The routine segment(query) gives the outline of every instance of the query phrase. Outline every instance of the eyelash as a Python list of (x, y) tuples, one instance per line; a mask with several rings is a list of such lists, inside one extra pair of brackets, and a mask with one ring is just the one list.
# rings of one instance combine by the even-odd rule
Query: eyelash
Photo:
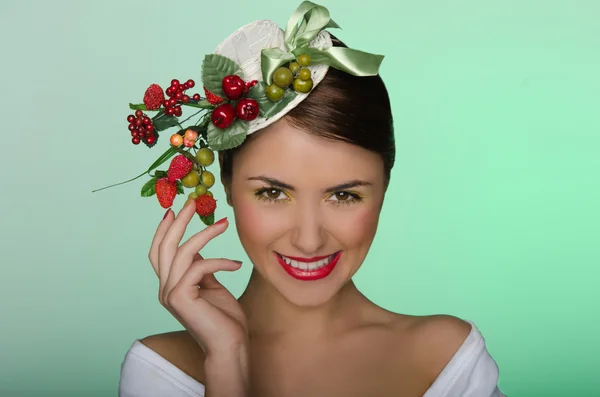
[[(264, 193), (274, 190), (283, 194), (283, 190), (278, 188), (272, 187), (265, 187), (260, 189), (255, 192), (255, 196), (260, 200), (264, 200), (270, 203), (282, 203), (288, 200), (282, 199), (275, 199), (265, 196)], [(346, 191), (333, 192), (332, 196), (336, 194), (343, 193), (347, 194), (351, 197), (345, 200), (336, 200), (332, 202), (332, 205), (338, 206), (341, 205), (349, 205), (355, 203), (361, 202), (363, 198), (359, 194)]]

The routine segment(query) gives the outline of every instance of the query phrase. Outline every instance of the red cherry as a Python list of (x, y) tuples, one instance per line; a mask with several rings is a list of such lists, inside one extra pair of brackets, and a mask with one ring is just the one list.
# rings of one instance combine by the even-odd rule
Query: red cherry
[(174, 87), (179, 86), (180, 84), (179, 80), (177, 79), (173, 79), (171, 82), (171, 86)]
[(171, 97), (173, 93), (173, 91), (171, 87), (169, 87), (165, 90), (167, 91), (165, 92), (167, 96)]
[(141, 110), (136, 110), (135, 115), (135, 116), (139, 118), (142, 117), (143, 113)]
[(156, 140), (157, 139), (153, 136), (149, 136), (148, 138), (147, 136), (146, 142), (147, 144), (152, 145)]
[(254, 120), (258, 116), (260, 108), (258, 103), (255, 99), (244, 98), (237, 102), (236, 109), (236, 114), (238, 118), (242, 120), (249, 121)]
[(151, 124), (151, 119), (149, 117), (145, 116), (143, 119), (143, 124), (146, 125)]
[(192, 88), (196, 85), (195, 84), (194, 80), (190, 79), (186, 82), (186, 83), (188, 87), (188, 88)]
[(183, 95), (182, 91), (178, 91), (175, 97), (176, 99), (180, 101), (181, 100), (183, 99)]
[(127, 120), (129, 123), (133, 123), (135, 121), (135, 117), (134, 115), (130, 115), (127, 118)]
[(173, 116), (175, 111), (174, 108), (170, 107), (166, 109), (165, 112), (168, 116)]
[(223, 78), (222, 83), (222, 87), (223, 91), (228, 98), (232, 100), (236, 100), (240, 99), (243, 95), (246, 87), (244, 82), (240, 76), (234, 75), (230, 75)]
[(169, 106), (172, 107), (176, 105), (177, 104), (177, 100), (175, 98), (171, 98), (169, 101)]
[(194, 94), (192, 98), (193, 98), (194, 101), (199, 101), (201, 97), (200, 96), (197, 92), (196, 94)]
[(190, 99), (191, 98), (187, 95), (183, 95), (182, 101), (185, 103), (189, 103)]
[(132, 130), (131, 132), (131, 136), (134, 137), (139, 135), (139, 132), (136, 130)]
[(136, 119), (134, 124), (135, 124), (136, 127), (138, 127), (142, 125), (143, 125), (143, 120), (141, 118), (137, 118), (139, 119)]
[(228, 103), (224, 103), (216, 107), (211, 114), (211, 119), (214, 125), (219, 128), (224, 129), (228, 128), (233, 122), (235, 118), (235, 111), (232, 105)]
[(169, 99), (165, 99), (163, 102), (163, 106), (166, 108), (168, 108), (170, 105), (170, 101)]
[(131, 132), (132, 131), (136, 129), (136, 127), (134, 123), (130, 123), (132, 124), (129, 124), (128, 128)]
[(176, 106), (174, 109), (174, 115), (178, 117), (182, 115), (182, 108), (180, 106)]
[(134, 145), (138, 145), (140, 143), (140, 139), (137, 137), (133, 137), (132, 140), (132, 142)]
[(153, 131), (154, 129), (153, 125), (151, 124), (147, 125), (146, 125), (145, 129), (147, 130), (145, 131)]

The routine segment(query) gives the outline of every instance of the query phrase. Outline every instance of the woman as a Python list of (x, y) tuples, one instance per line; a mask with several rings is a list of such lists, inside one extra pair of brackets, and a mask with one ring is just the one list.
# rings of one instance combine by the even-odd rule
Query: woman
[[(170, 208), (159, 224), (148, 256), (159, 279), (159, 300), (187, 330), (155, 335), (134, 342), (122, 365), (120, 396), (205, 396), (209, 397), (276, 396), (351, 396), (502, 397), (497, 387), (498, 370), (474, 324), (451, 316), (412, 316), (389, 312), (369, 301), (356, 287), (352, 279), (366, 257), (376, 233), (378, 221), (394, 162), (395, 150), (391, 109), (387, 91), (379, 75), (362, 75), (330, 67), (308, 95), (247, 137), (240, 146), (219, 152), (221, 178), (229, 205), (233, 207), (239, 239), (254, 267), (247, 288), (237, 301), (213, 276), (216, 271), (236, 271), (242, 264), (228, 259), (202, 259), (203, 246), (226, 231), (230, 224), (224, 218), (181, 243), (182, 238), (196, 210), (192, 202), (175, 214)], [(334, 48), (346, 47), (333, 37)], [(305, 1), (301, 6), (319, 7)]]

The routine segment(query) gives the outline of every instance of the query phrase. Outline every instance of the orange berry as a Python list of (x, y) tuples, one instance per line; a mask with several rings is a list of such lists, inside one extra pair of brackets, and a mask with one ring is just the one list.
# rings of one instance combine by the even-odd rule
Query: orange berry
[(170, 138), (170, 141), (171, 145), (178, 147), (179, 146), (183, 143), (183, 138), (181, 135), (177, 134), (173, 134)]
[(194, 142), (196, 141), (198, 137), (198, 133), (190, 129), (188, 129), (185, 133), (185, 139)]

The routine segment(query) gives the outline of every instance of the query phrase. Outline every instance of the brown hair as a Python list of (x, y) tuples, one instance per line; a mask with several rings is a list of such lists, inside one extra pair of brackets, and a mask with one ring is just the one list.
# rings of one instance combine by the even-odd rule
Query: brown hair
[[(381, 155), (383, 160), (386, 183), (389, 182), (395, 159), (395, 145), (393, 119), (388, 92), (380, 76), (357, 77), (330, 67), (326, 76), (300, 104), (285, 115), (287, 121), (294, 126), (310, 133), (330, 139), (339, 140), (354, 144)], [(221, 180), (226, 184), (231, 181), (234, 154), (240, 147), (221, 152), (219, 156), (221, 165)], [(332, 35), (334, 46), (346, 47), (347, 46)]]

